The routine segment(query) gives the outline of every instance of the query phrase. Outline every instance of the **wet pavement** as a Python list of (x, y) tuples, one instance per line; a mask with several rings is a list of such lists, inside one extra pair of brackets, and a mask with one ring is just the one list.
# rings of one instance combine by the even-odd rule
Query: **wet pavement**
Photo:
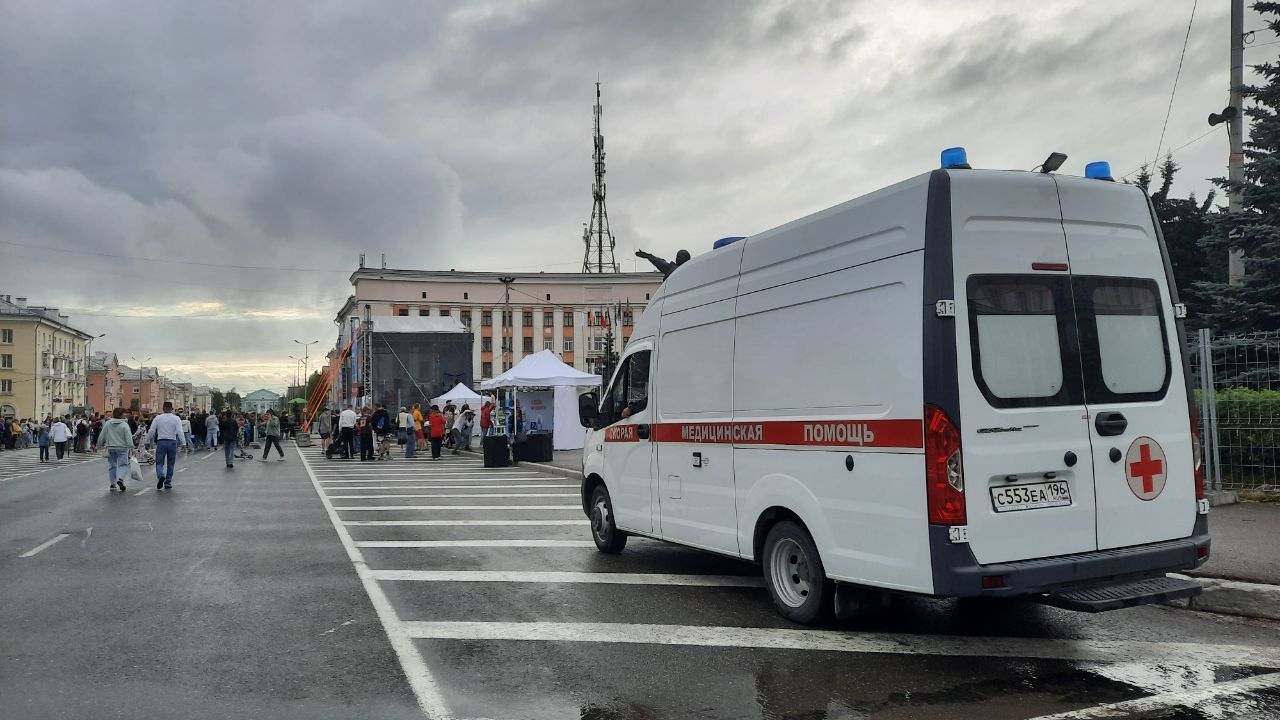
[(184, 458), (173, 494), (157, 494), (152, 484), (108, 494), (98, 461), (0, 484), (0, 718), (555, 718), (654, 720), (662, 718), (1026, 718), (1031, 717), (1280, 718), (1280, 624), (1156, 606), (1088, 616), (1021, 602), (977, 603), (901, 597), (881, 613), (820, 628), (800, 628), (776, 616), (751, 564), (635, 537), (617, 557), (596, 553), (572, 481), (523, 468), (485, 470), (475, 457), (369, 463), (324, 460), (314, 448), (290, 449), (288, 463), (242, 463), (232, 472), (203, 453)]

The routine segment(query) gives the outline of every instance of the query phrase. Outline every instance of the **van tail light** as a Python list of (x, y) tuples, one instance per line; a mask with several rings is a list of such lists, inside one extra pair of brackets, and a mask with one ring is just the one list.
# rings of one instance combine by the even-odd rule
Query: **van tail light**
[(1190, 410), (1191, 437), (1192, 447), (1195, 490), (1195, 496), (1197, 500), (1205, 498), (1205, 486), (1203, 460), (1203, 450), (1198, 413), (1193, 405)]
[(927, 499), (930, 524), (943, 525), (965, 525), (967, 521), (965, 501), (960, 434), (953, 422), (940, 408), (927, 404), (924, 410)]

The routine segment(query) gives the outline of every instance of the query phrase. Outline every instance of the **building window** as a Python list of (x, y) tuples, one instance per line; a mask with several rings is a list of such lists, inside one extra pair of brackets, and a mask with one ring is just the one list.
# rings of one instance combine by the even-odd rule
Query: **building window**
[(505, 327), (512, 327), (513, 323), (513, 311), (507, 310), (502, 311), (502, 325)]
[(481, 348), (482, 352), (492, 352), (492, 337), (486, 336), (481, 338)]
[(545, 295), (547, 301), (549, 301), (551, 300), (551, 296), (549, 293)]
[(522, 314), (522, 327), (533, 327), (533, 313), (530, 311), (523, 311)]
[(140, 387), (136, 385), (134, 386), (133, 387), (133, 394), (140, 394)]
[(466, 327), (470, 328), (472, 323), (471, 310), (461, 310), (460, 313), (460, 320)]
[(550, 328), (554, 326), (554, 313), (548, 311), (544, 311), (542, 319), (543, 319), (543, 327)]
[(4, 368), (9, 369), (13, 368), (13, 354), (0, 354), (0, 368)]
[(522, 349), (525, 354), (529, 354), (533, 352), (533, 337), (524, 337), (522, 344)]
[(553, 338), (544, 338), (543, 343), (543, 350), (554, 350), (554, 342)]
[(562, 348), (564, 353), (569, 353), (573, 352), (573, 337), (568, 337), (563, 339), (563, 343)]
[(563, 311), (563, 327), (574, 327), (574, 315), (572, 311)]
[(0, 380), (0, 394), (12, 394), (13, 390), (12, 384), (13, 380), (9, 380)]
[(421, 292), (421, 297), (422, 299), (426, 299), (427, 297), (427, 293), (424, 291)]
[(463, 298), (464, 300), (468, 300), (469, 298), (469, 293), (465, 292), (463, 294)]
[(14, 341), (13, 329), (2, 329), (0, 332), (0, 343), (7, 344), (12, 344)]
[(488, 310), (483, 310), (481, 314), (481, 326), (487, 327), (492, 326), (492, 312)]
[(487, 377), (492, 377), (493, 373), (493, 362), (482, 362), (482, 376)]
[(408, 316), (409, 312), (408, 308), (399, 308), (397, 311), (397, 316)]
[(440, 309), (440, 316), (450, 316), (450, 308), (447, 306), (442, 306)]
[(501, 346), (504, 353), (511, 351), (513, 346), (513, 338), (509, 337), (503, 337), (501, 340)]
[(633, 326), (633, 315), (631, 309), (624, 309), (622, 315), (622, 324), (625, 326)]

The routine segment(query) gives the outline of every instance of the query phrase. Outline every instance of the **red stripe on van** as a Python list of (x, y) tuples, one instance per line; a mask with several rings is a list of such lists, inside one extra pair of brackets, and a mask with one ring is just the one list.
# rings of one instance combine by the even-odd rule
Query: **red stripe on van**
[(889, 420), (836, 421), (828, 420), (744, 421), (713, 423), (660, 423), (651, 425), (651, 439), (656, 442), (687, 443), (726, 443), (750, 445), (915, 448), (923, 448), (922, 420), (894, 419)]

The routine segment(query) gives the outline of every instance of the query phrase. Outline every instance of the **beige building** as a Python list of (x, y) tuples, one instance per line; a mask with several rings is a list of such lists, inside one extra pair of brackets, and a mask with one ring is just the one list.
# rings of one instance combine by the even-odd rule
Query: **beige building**
[(43, 418), (50, 415), (70, 413), (71, 409), (87, 406), (88, 376), (88, 352), (93, 336), (71, 325), (68, 316), (62, 314), (55, 308), (28, 305), (26, 299), (0, 295), (0, 416)]
[[(370, 316), (451, 316), (473, 331), (471, 382), (493, 377), (530, 354), (546, 349), (556, 352), (564, 362), (584, 371), (599, 372), (606, 352), (607, 325), (612, 325), (614, 352), (621, 352), (636, 319), (664, 278), (657, 272), (602, 274), (576, 273), (515, 273), (361, 268), (351, 275), (353, 293), (335, 317), (339, 338), (332, 356), (346, 346), (367, 311)], [(330, 393), (331, 403), (351, 395), (347, 386), (352, 363), (349, 359)], [(508, 291), (501, 278), (510, 277), (509, 304), (506, 300)], [(602, 317), (616, 315), (616, 319), (602, 322)]]

